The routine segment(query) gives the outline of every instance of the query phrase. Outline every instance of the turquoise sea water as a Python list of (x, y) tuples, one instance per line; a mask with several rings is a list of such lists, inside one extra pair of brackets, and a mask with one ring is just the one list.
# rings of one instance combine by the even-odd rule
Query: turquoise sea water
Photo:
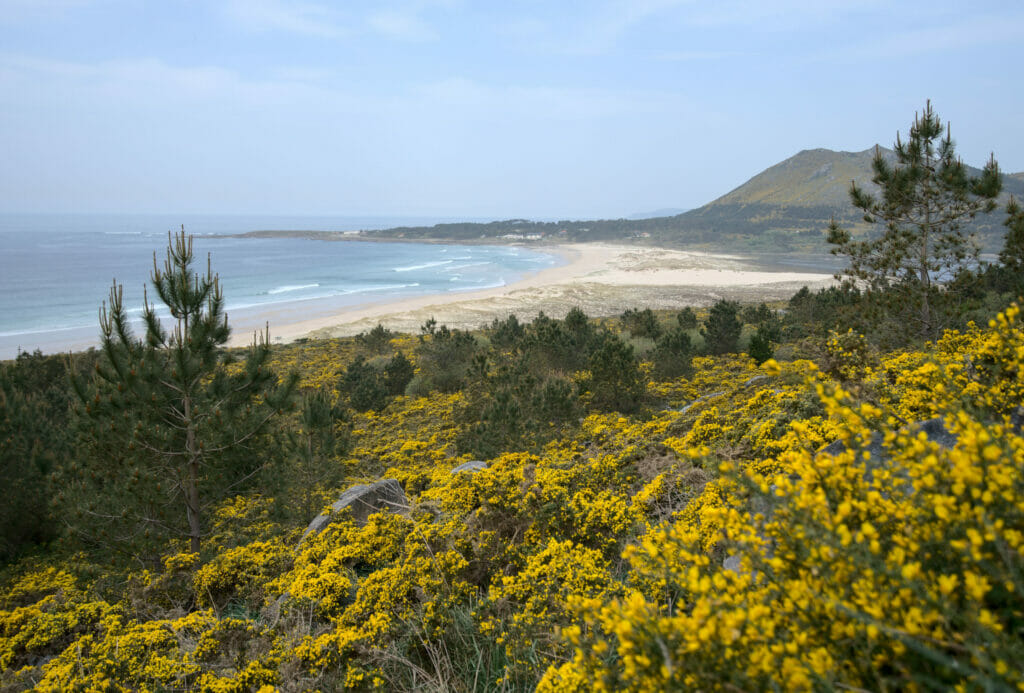
[(115, 279), (124, 286), (124, 304), (135, 314), (141, 311), (144, 284), (149, 282), (155, 251), (161, 267), (167, 246), (167, 232), (181, 226), (195, 235), (194, 248), (204, 270), (207, 253), (220, 277), (230, 318), (285, 310), (290, 323), (305, 318), (304, 310), (326, 311), (420, 295), (467, 291), (500, 286), (561, 262), (556, 256), (519, 247), (363, 242), (334, 242), (295, 238), (233, 238), (228, 235), (256, 230), (352, 230), (432, 223), (445, 220), (400, 218), (123, 215), (28, 215), (0, 214), (0, 358), (12, 358), (18, 350), (51, 352), (71, 348), (81, 348), (97, 341), (98, 330), (97, 311)]

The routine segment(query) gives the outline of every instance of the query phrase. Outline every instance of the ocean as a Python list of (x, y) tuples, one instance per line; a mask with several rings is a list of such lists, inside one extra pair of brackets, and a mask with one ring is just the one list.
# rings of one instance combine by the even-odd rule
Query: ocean
[[(154, 251), (162, 268), (169, 232), (184, 226), (193, 235), (199, 271), (205, 271), (207, 253), (221, 282), (229, 318), (249, 318), (264, 313), (285, 311), (291, 322), (326, 315), (332, 311), (420, 295), (479, 290), (511, 283), (526, 275), (561, 263), (559, 257), (527, 248), (508, 246), (365, 242), (337, 242), (298, 238), (237, 238), (230, 235), (257, 230), (303, 230), (342, 231), (431, 224), (451, 220), (438, 218), (270, 216), (0, 214), (0, 358), (12, 358), (20, 351), (40, 349), (45, 353), (82, 348), (98, 343), (98, 310), (115, 280), (124, 286), (124, 305), (134, 316), (142, 312), (143, 285), (150, 283)], [(151, 290), (149, 300), (159, 303)]]

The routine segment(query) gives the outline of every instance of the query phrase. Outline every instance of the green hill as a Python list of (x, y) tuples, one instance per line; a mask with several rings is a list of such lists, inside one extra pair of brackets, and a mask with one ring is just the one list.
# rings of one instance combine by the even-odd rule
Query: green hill
[[(481, 223), (453, 223), (422, 227), (403, 227), (364, 233), (375, 238), (418, 240), (449, 240), (481, 242), (564, 241), (612, 241), (637, 240), (667, 245), (685, 245), (764, 252), (826, 252), (825, 232), (832, 217), (856, 231), (868, 229), (848, 199), (851, 180), (873, 192), (871, 163), (875, 152), (873, 147), (860, 152), (838, 152), (826, 149), (805, 150), (759, 173), (740, 186), (701, 207), (680, 214), (638, 219), (573, 220), (542, 222), (519, 219)], [(978, 233), (986, 250), (997, 250), (1002, 246), (1004, 213), (1001, 209), (990, 215), (982, 215), (973, 222), (970, 229)], [(1011, 195), (1024, 200), (1024, 172), (1005, 175), (1000, 208)], [(981, 174), (979, 169), (968, 167), (972, 175)], [(889, 157), (895, 156), (891, 150), (882, 149)]]
[[(849, 201), (849, 189), (852, 180), (872, 193), (876, 188), (871, 182), (874, 147), (860, 152), (838, 152), (826, 149), (805, 150), (759, 173), (740, 186), (712, 202), (677, 217), (680, 236), (717, 242), (722, 245), (743, 245), (785, 249), (800, 246), (823, 245), (825, 230), (831, 217), (848, 226), (865, 228), (860, 214)], [(1000, 248), (1003, 235), (1002, 211), (998, 210), (991, 215), (982, 215), (971, 225), (987, 248)], [(1010, 194), (1020, 198), (1024, 195), (1024, 174), (1005, 175), (1001, 207)], [(662, 240), (673, 241), (671, 233), (658, 234)], [(972, 175), (981, 174), (979, 169), (968, 167)], [(882, 148), (887, 157), (894, 157), (893, 151)]]

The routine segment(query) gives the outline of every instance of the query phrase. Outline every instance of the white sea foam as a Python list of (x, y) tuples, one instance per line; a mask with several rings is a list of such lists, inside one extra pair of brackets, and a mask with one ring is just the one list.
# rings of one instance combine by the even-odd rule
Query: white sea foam
[(64, 332), (83, 329), (93, 326), (90, 324), (78, 324), (69, 326), (46, 328), (38, 328), (10, 331), (0, 331), (0, 337), (17, 337), (23, 335), (30, 335), (45, 334), (57, 332)]
[(379, 285), (359, 287), (341, 292), (342, 295), (358, 294), (363, 293), (368, 293), (378, 291), (386, 291), (399, 290), (407, 288), (412, 288), (420, 286), (420, 283), (416, 283), (389, 285)]
[(455, 259), (449, 259), (447, 260), (431, 262), (403, 267), (395, 268), (391, 271), (398, 272), (404, 272), (430, 268), (447, 265), (452, 263)]
[(475, 262), (477, 263), (472, 263), (456, 265), (449, 267), (444, 270), (446, 272), (452, 272), (469, 268), (483, 266), (491, 265), (493, 263), (487, 262)]
[(273, 295), (319, 287), (320, 283), (311, 283), (313, 284), (293, 285), (287, 285), (278, 287), (267, 291), (267, 294)]

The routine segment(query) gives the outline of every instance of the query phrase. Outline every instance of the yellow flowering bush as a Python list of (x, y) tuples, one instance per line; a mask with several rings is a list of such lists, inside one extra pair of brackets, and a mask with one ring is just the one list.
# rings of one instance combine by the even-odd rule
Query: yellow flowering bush
[(263, 587), (268, 581), (282, 573), (292, 562), (291, 549), (278, 543), (262, 542), (253, 543), (221, 552), (197, 571), (193, 579), (193, 588), (198, 602), (201, 606), (222, 609), (232, 602), (243, 608), (257, 608), (263, 601)]
[[(991, 354), (989, 391), (970, 412), (963, 408), (957, 377), (937, 381), (936, 407), (957, 439), (952, 449), (942, 448), (870, 403), (858, 404), (839, 387), (815, 385), (830, 416), (841, 423), (847, 451), (832, 455), (797, 449), (781, 454), (778, 472), (766, 474), (753, 470), (735, 476), (737, 488), (747, 488), (751, 501), (709, 485), (691, 516), (653, 529), (625, 554), (633, 568), (627, 596), (607, 602), (581, 596), (572, 601), (582, 623), (565, 632), (576, 647), (572, 662), (549, 668), (540, 690), (807, 689), (918, 689), (962, 685), (982, 689), (1024, 688), (1024, 579), (1024, 438), (1006, 423), (1007, 399), (1001, 395), (1020, 389), (1024, 349), (1016, 310), (1010, 309), (977, 345), (972, 358)], [(874, 460), (862, 449), (880, 434), (889, 460)], [(736, 565), (725, 568), (713, 549), (731, 552)]]
[[(577, 418), (549, 443), (495, 454), (467, 473), (452, 470), (469, 459), (457, 446), (466, 393), (396, 396), (380, 411), (351, 415), (351, 446), (328, 461), (339, 466), (342, 489), (323, 482), (309, 492), (328, 501), (353, 484), (394, 477), (403, 487), (409, 505), (356, 522), (346, 515), (299, 541), (309, 517), (296, 517), (278, 489), (242, 490), (212, 508), (207, 554), (183, 553), (181, 542), (168, 542), (159, 561), (107, 563), (105, 556), (56, 552), (8, 566), (0, 578), (0, 666), (4, 690), (533, 690), (825, 690), (1024, 689), (1024, 479), (1024, 443), (1020, 431), (1024, 393), (1024, 337), (1019, 310), (1013, 306), (986, 327), (970, 325), (918, 350), (862, 355), (857, 337), (835, 335), (834, 367), (770, 359), (758, 368), (747, 356), (695, 357), (693, 377), (648, 383), (653, 398), (628, 416), (609, 411)], [(275, 349), (278, 372), (298, 368), (304, 388), (332, 390), (360, 348), (350, 340), (326, 340)], [(956, 442), (946, 449), (927, 439), (916, 422), (940, 416)], [(412, 355), (418, 340), (397, 336), (390, 346)]]

